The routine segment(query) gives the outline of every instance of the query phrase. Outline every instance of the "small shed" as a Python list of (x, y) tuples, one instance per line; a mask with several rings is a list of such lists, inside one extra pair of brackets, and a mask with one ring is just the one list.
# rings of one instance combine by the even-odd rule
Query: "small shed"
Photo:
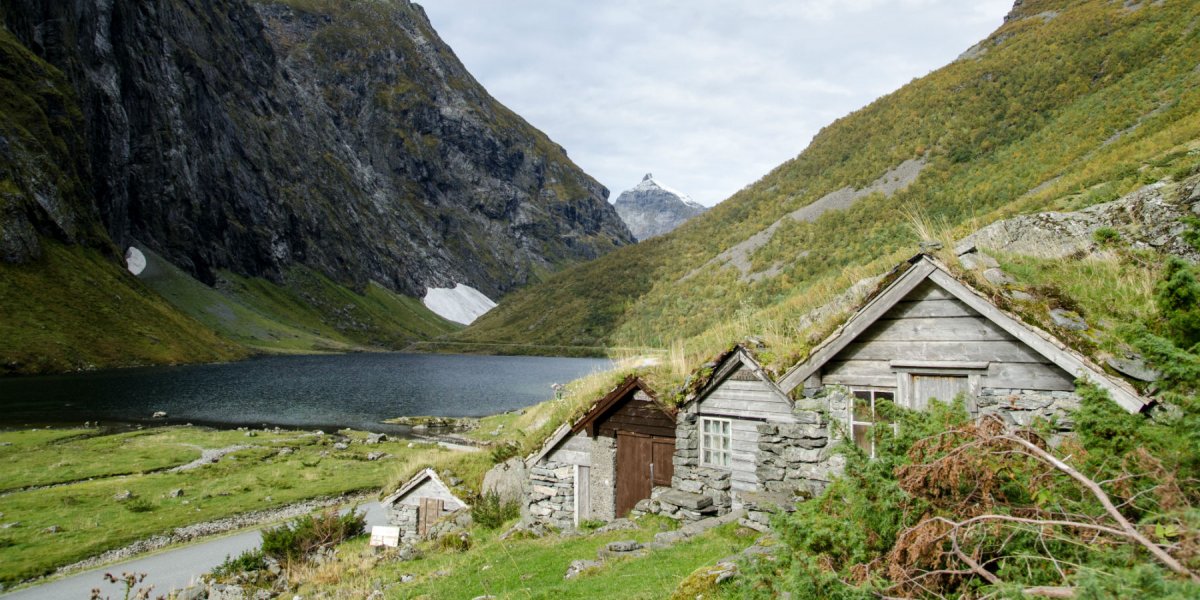
[[(677, 422), (676, 470), (672, 485), (677, 491), (704, 496), (708, 500), (692, 498), (691, 504), (698, 507), (710, 505), (720, 512), (741, 508), (743, 494), (761, 491), (779, 491), (795, 487), (783, 482), (787, 471), (774, 465), (773, 452), (764, 452), (764, 448), (771, 449), (786, 435), (792, 440), (807, 435), (824, 439), (826, 432), (818, 427), (819, 416), (814, 414), (797, 414), (792, 399), (778, 387), (747, 347), (737, 345), (719, 357), (707, 382), (681, 407)], [(663, 501), (687, 497), (677, 494)], [(697, 515), (689, 513), (684, 515), (694, 519)]]
[(657, 486), (669, 486), (673, 475), (673, 457), (675, 450), (675, 410), (660, 403), (651, 388), (638, 377), (630, 376), (600, 399), (575, 423), (562, 425), (539, 451), (527, 460), (531, 479), (523, 509), (525, 519), (566, 528), (588, 519), (608, 520), (625, 516), (639, 501), (650, 497), (652, 489)]
[(381, 502), (390, 523), (400, 528), (400, 541), (406, 543), (421, 540), (430, 534), (433, 525), (448, 515), (469, 508), (467, 504), (455, 495), (449, 486), (445, 484), (432, 468), (426, 468), (411, 479), (395, 492), (384, 498)]

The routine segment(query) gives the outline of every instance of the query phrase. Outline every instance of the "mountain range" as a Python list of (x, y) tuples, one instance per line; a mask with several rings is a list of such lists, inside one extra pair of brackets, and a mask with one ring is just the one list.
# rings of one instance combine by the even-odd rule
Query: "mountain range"
[[(22, 371), (179, 360), (205, 360), (239, 352), (236, 346), (293, 350), (397, 346), (454, 329), (414, 301), (432, 290), (468, 286), (493, 300), (568, 265), (595, 258), (634, 240), (607, 200), (608, 190), (573, 164), (563, 149), (486, 93), (438, 36), (420, 6), (409, 2), (340, 2), (332, 0), (166, 0), (63, 3), (46, 0), (0, 1), (3, 98), (0, 102), (0, 252), (5, 262), (2, 292), (6, 309), (32, 297), (28, 313), (13, 312), (3, 328), (24, 347), (0, 351), (7, 370)], [(80, 337), (74, 314), (132, 312), (136, 327), (114, 317), (104, 330)], [(130, 246), (148, 254), (153, 267), (141, 283), (118, 272)], [(67, 279), (103, 281), (84, 303)], [(214, 334), (235, 344), (214, 343)]]

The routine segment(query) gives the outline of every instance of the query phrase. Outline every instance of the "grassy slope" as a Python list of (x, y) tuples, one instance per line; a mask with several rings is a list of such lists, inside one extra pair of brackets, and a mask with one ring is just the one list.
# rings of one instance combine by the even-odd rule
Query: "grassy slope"
[(42, 260), (23, 265), (0, 264), (0, 305), (4, 312), (0, 327), (0, 374), (57, 372), (102, 366), (126, 366), (153, 363), (172, 363), (228, 360), (245, 356), (245, 350), (225, 340), (200, 323), (184, 315), (111, 260), (93, 249), (44, 241)]
[(226, 337), (252, 349), (269, 352), (344, 351), (365, 348), (399, 348), (413, 341), (432, 338), (456, 330), (459, 326), (441, 318), (427, 309), (420, 301), (396, 294), (372, 282), (364, 294), (353, 292), (310, 270), (300, 267), (291, 270), (286, 285), (226, 273), (219, 289), (209, 288), (153, 253), (147, 253), (148, 266), (140, 278), (180, 310)]
[[(332, 436), (316, 437), (300, 432), (262, 433), (250, 439), (241, 431), (216, 431), (200, 428), (172, 427), (116, 436), (100, 436), (68, 442), (39, 432), (0, 432), (0, 441), (15, 443), (12, 447), (2, 447), (0, 457), (17, 472), (54, 462), (35, 482), (45, 484), (74, 480), (87, 473), (96, 479), (0, 496), (0, 511), (3, 523), (20, 522), (17, 527), (0, 530), (0, 582), (10, 583), (50, 572), (55, 568), (181, 526), (250, 511), (282, 506), (306, 499), (372, 489), (398, 464), (433, 460), (448, 452), (430, 444), (409, 445), (405, 440), (373, 445), (353, 444), (346, 450), (334, 450)], [(213, 449), (244, 444), (253, 447), (225, 456), (220, 462), (182, 473), (161, 472), (142, 474), (136, 473), (191, 461), (197, 454), (193, 445)], [(392, 458), (368, 462), (364, 456), (371, 451), (386, 451)], [(112, 497), (126, 489), (134, 493), (135, 501), (119, 502)], [(167, 498), (168, 491), (181, 488), (185, 491), (181, 498)], [(277, 454), (282, 447), (294, 448), (294, 453), (283, 457)], [(51, 525), (60, 527), (53, 536), (42, 532)], [(135, 473), (128, 476), (107, 476), (115, 471)], [(64, 447), (74, 451), (64, 458)], [(352, 434), (359, 441), (365, 434)]]
[[(777, 358), (783, 363), (804, 351), (794, 331), (796, 318), (860, 276), (881, 272), (917, 249), (904, 213), (918, 208), (931, 220), (964, 231), (1014, 213), (1081, 206), (1108, 200), (1145, 182), (1191, 172), (1200, 161), (1188, 148), (1200, 136), (1199, 39), (1192, 32), (1198, 24), (1193, 3), (1144, 4), (1134, 11), (1106, 1), (1038, 0), (1029, 2), (983, 44), (988, 49), (978, 58), (959, 61), (916, 81), (823, 129), (802, 154), (665, 238), (624, 249), (513, 294), (474, 325), (454, 337), (456, 341), (663, 347), (682, 339), (692, 365), (747, 334), (759, 335), (783, 349)], [(756, 282), (741, 281), (734, 269), (705, 269), (686, 281), (683, 276), (792, 211), (842, 186), (862, 187), (902, 161), (921, 155), (929, 164), (914, 185), (888, 199), (876, 193), (843, 212), (828, 213), (812, 224), (788, 222), (751, 259), (757, 271), (778, 264), (781, 274)], [(1060, 14), (1049, 21), (1034, 15), (1053, 10)]]

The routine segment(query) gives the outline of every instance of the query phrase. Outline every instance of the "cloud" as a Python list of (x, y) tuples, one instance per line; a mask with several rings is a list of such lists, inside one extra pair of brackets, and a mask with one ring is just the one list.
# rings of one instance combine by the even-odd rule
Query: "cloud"
[(708, 206), (717, 203), (801, 151), (821, 127), (951, 60), (998, 27), (1013, 0), (762, 0), (737, 4), (714, 0), (611, 0), (604, 2), (562, 2), (558, 0), (428, 0), (423, 5), (440, 35), (490, 93), (564, 146), (574, 161), (616, 193), (635, 185), (646, 171)]

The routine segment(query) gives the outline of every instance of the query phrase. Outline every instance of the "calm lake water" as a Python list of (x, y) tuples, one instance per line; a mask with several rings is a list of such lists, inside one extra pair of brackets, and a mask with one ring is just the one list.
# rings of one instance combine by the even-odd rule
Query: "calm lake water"
[(385, 353), (318, 356), (263, 357), (228, 364), (138, 368), (56, 376), (0, 379), (0, 425), (78, 424), (88, 421), (124, 423), (150, 422), (154, 411), (168, 412), (167, 422), (221, 425), (276, 425), (285, 427), (333, 429), (343, 427), (376, 431), (398, 431), (379, 422), (397, 416), (483, 416), (525, 407), (554, 397), (551, 386), (612, 366), (608, 360), (593, 359)]

